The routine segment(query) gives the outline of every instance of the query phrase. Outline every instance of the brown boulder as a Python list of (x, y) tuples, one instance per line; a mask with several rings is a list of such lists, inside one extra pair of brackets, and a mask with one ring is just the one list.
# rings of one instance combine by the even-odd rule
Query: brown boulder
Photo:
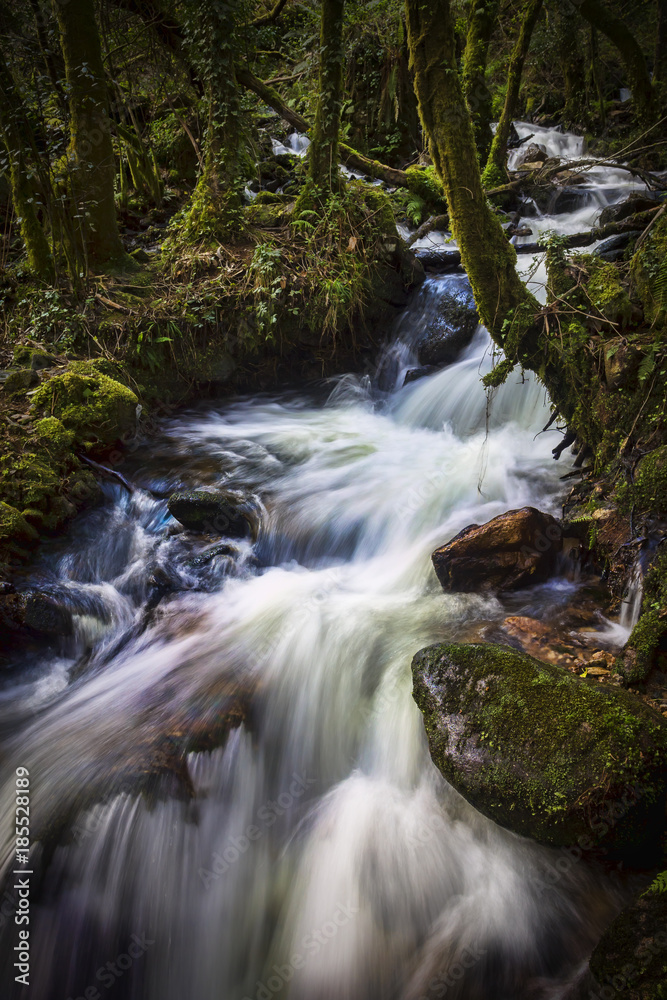
[(563, 548), (563, 528), (555, 518), (532, 507), (526, 507), (519, 510), (509, 511), (480, 526), (475, 524), (468, 526), (446, 544), (435, 551), (432, 556), (435, 571), (444, 590), (448, 592), (474, 592), (494, 590), (514, 590), (546, 581), (554, 572), (558, 558)]

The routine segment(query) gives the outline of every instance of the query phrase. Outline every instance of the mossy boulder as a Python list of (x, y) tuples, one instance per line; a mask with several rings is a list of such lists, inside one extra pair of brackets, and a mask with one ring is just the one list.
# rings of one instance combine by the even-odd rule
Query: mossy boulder
[(20, 511), (6, 502), (0, 501), (0, 545), (9, 544), (16, 544), (21, 545), (35, 541), (39, 535), (36, 529), (28, 522)]
[(476, 592), (482, 590), (514, 590), (546, 581), (553, 573), (563, 546), (563, 527), (556, 519), (530, 506), (521, 509), (509, 511), (480, 526), (475, 524), (468, 526), (447, 543), (434, 551), (432, 561), (439, 580), (445, 592)]
[(22, 345), (14, 349), (14, 363), (23, 367), (29, 367), (36, 371), (50, 368), (58, 363), (57, 359), (47, 352), (41, 349)]
[(480, 811), (504, 827), (544, 844), (563, 847), (577, 844), (583, 849), (601, 848), (616, 856), (648, 858), (658, 851), (664, 826), (667, 783), (667, 725), (662, 717), (626, 691), (590, 683), (508, 647), (489, 644), (443, 644), (422, 649), (413, 659), (414, 698), (423, 715), (432, 759), (445, 778)]
[(94, 362), (74, 362), (65, 373), (55, 376), (41, 385), (33, 399), (33, 409), (57, 418), (65, 429), (72, 432), (76, 441), (83, 444), (95, 442), (112, 443), (135, 424), (138, 400), (134, 392), (102, 371), (102, 366)]
[(616, 661), (615, 670), (628, 685), (640, 684), (646, 680), (654, 667), (667, 664), (667, 608), (660, 611), (649, 610), (642, 614), (635, 626), (620, 656)]
[(185, 492), (174, 493), (169, 497), (168, 508), (171, 515), (188, 529), (198, 532), (223, 536), (242, 538), (257, 532), (257, 523), (248, 504), (237, 495), (222, 491), (193, 490)]
[(3, 384), (3, 391), (8, 395), (21, 395), (39, 384), (39, 377), (34, 369), (28, 368), (22, 368), (10, 372)]
[(573, 993), (568, 994), (567, 1000), (581, 1000), (622, 997), (626, 1000), (667, 1000), (667, 892), (657, 892), (649, 889), (618, 915), (596, 946), (590, 959), (588, 972)]
[(64, 424), (56, 417), (46, 417), (36, 422), (34, 427), (35, 433), (47, 446), (58, 452), (67, 450), (72, 446), (75, 436), (74, 432), (65, 428)]

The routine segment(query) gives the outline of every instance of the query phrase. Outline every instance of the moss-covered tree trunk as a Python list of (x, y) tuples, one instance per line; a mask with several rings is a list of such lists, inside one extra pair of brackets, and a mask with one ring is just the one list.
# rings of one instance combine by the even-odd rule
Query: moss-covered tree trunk
[(543, 5), (543, 0), (527, 0), (521, 12), (520, 29), (511, 56), (508, 72), (506, 96), (500, 120), (494, 136), (483, 176), (483, 182), (488, 189), (501, 185), (506, 182), (507, 176), (505, 163), (506, 159), (507, 144), (518, 101), (524, 64), (529, 48), (534, 28)]
[(114, 196), (115, 162), (111, 133), (107, 91), (98, 29), (92, 0), (70, 0), (55, 5), (64, 59), (70, 111), (69, 171), (73, 198), (80, 230), (83, 253), (91, 270), (102, 270), (128, 263), (129, 259), (124, 252), (117, 226)]
[(197, 7), (197, 21), (192, 33), (192, 41), (199, 58), (201, 78), (205, 81), (209, 109), (205, 153), (205, 165), (194, 192), (183, 232), (187, 242), (217, 241), (238, 236), (242, 204), (243, 166), (245, 147), (238, 89), (234, 66), (238, 0), (202, 0)]
[(9, 176), (15, 215), (20, 221), (20, 228), (30, 268), (42, 280), (51, 280), (55, 274), (50, 245), (38, 214), (40, 206), (45, 210), (43, 185), (38, 180), (40, 173), (36, 145), (31, 132), (27, 111), (15, 87), (11, 73), (0, 50), (0, 128), (9, 163)]
[(321, 11), (319, 91), (316, 116), (309, 153), (309, 174), (312, 184), (317, 191), (325, 193), (338, 187), (339, 142), (344, 56), (342, 35), (344, 6), (344, 0), (322, 0)]
[(406, 0), (408, 39), (421, 120), (429, 139), (432, 159), (443, 184), (448, 202), (453, 233), (459, 245), (463, 264), (470, 279), (480, 316), (494, 338), (501, 346), (506, 342), (507, 317), (526, 311), (531, 314), (539, 308), (516, 273), (516, 252), (508, 241), (497, 218), (488, 205), (482, 186), (472, 125), (457, 70), (454, 25), (448, 0)]
[(633, 96), (633, 101), (639, 118), (644, 121), (650, 118), (652, 110), (652, 88), (645, 57), (639, 44), (625, 22), (616, 16), (607, 8), (596, 0), (576, 0), (575, 5), (580, 14), (594, 27), (609, 38), (618, 50), (624, 62)]
[(490, 149), (493, 137), (491, 126), (492, 118), (492, 96), (486, 80), (486, 73), (489, 43), (497, 23), (499, 0), (473, 0), (471, 7), (462, 66), (462, 82), (464, 94), (471, 116), (480, 162), (485, 163)]

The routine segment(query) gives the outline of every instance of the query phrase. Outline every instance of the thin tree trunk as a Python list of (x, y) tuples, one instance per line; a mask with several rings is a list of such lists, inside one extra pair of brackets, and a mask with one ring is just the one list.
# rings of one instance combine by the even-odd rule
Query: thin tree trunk
[(193, 194), (183, 233), (188, 242), (216, 241), (238, 234), (242, 202), (242, 163), (244, 147), (239, 98), (234, 65), (234, 48), (232, 41), (236, 28), (237, 2), (221, 3), (216, 0), (202, 0), (197, 9), (198, 29), (207, 46), (207, 51), (203, 55), (203, 69), (209, 106), (204, 169)]
[(70, 0), (55, 5), (64, 57), (71, 118), (69, 156), (72, 194), (80, 227), (82, 247), (89, 267), (97, 271), (126, 264), (130, 261), (123, 248), (117, 226), (114, 196), (115, 161), (111, 134), (108, 101), (99, 34), (92, 0)]
[(497, 23), (499, 0), (473, 0), (470, 16), (462, 67), (462, 82), (464, 94), (470, 111), (480, 161), (485, 164), (493, 137), (491, 128), (492, 116), (492, 98), (486, 79), (487, 58), (490, 40)]
[(533, 31), (543, 5), (543, 0), (527, 0), (523, 9), (519, 34), (510, 59), (506, 96), (503, 109), (484, 171), (483, 182), (488, 189), (506, 182), (506, 157), (507, 145), (519, 95), (524, 63), (528, 52)]
[(507, 316), (525, 311), (536, 312), (539, 307), (519, 278), (515, 267), (516, 253), (507, 240), (499, 221), (487, 203), (481, 181), (473, 130), (457, 70), (453, 21), (448, 0), (406, 0), (409, 45), (421, 120), (429, 139), (432, 159), (445, 189), (453, 232), (460, 248), (462, 260), (470, 280), (481, 318), (496, 341), (503, 346), (507, 340), (503, 327)]
[(9, 161), (9, 177), (15, 214), (20, 220), (20, 228), (30, 268), (36, 276), (44, 280), (53, 280), (54, 268), (50, 245), (38, 215), (38, 208), (45, 195), (36, 179), (39, 173), (39, 166), (35, 161), (37, 153), (25, 108), (17, 91), (10, 71), (0, 50), (0, 130)]
[(344, 55), (342, 39), (344, 0), (322, 0), (320, 43), (319, 97), (309, 156), (309, 176), (317, 191), (326, 192), (336, 188), (338, 183), (339, 141)]
[(608, 37), (618, 50), (625, 64), (636, 110), (640, 119), (645, 121), (650, 117), (652, 109), (652, 87), (643, 51), (625, 22), (613, 15), (611, 11), (596, 0), (575, 0), (575, 5), (580, 14), (593, 26)]

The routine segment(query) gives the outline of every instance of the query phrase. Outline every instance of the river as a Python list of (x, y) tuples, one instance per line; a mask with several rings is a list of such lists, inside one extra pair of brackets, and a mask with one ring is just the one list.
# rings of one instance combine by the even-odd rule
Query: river
[[(510, 606), (493, 597), (442, 594), (431, 565), (430, 552), (465, 526), (527, 503), (558, 514), (568, 459), (551, 460), (558, 432), (540, 433), (551, 413), (542, 387), (516, 373), (488, 397), (479, 379), (493, 364), (490, 338), (481, 326), (462, 358), (438, 373), (403, 386), (404, 371), (416, 364), (415, 342), (447, 285), (463, 277), (432, 276), (413, 297), (380, 361), (392, 379), (380, 389), (373, 374), (349, 375), (303, 390), (207, 404), (165, 422), (159, 437), (129, 454), (122, 471), (138, 488), (105, 483), (105, 505), (78, 518), (63, 539), (46, 547), (32, 570), (34, 580), (76, 608), (75, 635), (60, 648), (16, 664), (0, 687), (1, 762), (0, 856), (5, 874), (12, 870), (14, 778), (19, 765), (30, 773), (31, 851), (30, 989), (12, 985), (17, 926), (0, 908), (0, 958), (7, 997), (53, 1000), (106, 997), (134, 1000), (414, 1000), (444, 996), (477, 1000), (560, 998), (623, 899), (623, 884), (584, 863), (516, 837), (478, 814), (440, 777), (429, 757), (421, 716), (411, 698), (411, 659), (416, 651), (435, 640), (464, 639), (509, 613), (537, 615), (572, 599), (579, 584), (563, 578), (513, 597)], [(198, 537), (174, 531), (164, 497), (171, 489), (228, 488), (252, 495), (263, 520), (259, 536), (217, 555)], [(605, 204), (625, 198), (633, 185), (620, 170), (594, 171), (570, 212), (525, 219), (534, 229), (572, 232), (587, 228)], [(232, 706), (239, 690), (251, 707), (224, 744), (178, 757), (178, 738), (190, 724), (205, 730)], [(519, 124), (559, 156), (578, 156), (581, 139)], [(544, 279), (539, 259), (522, 260), (536, 288)]]

